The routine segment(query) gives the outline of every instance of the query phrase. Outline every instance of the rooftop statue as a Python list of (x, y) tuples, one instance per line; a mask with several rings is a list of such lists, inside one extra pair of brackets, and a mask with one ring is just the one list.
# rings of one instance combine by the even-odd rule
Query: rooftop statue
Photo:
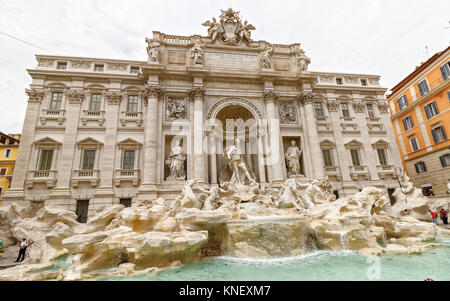
[(243, 43), (249, 44), (252, 42), (251, 37), (251, 30), (255, 30), (256, 28), (246, 20), (242, 23), (241, 17), (239, 15), (239, 11), (234, 11), (230, 8), (227, 10), (221, 10), (220, 21), (221, 22), (217, 22), (216, 18), (212, 18), (212, 21), (208, 20), (201, 25), (208, 27), (208, 36), (211, 40), (212, 43), (221, 42), (228, 45), (237, 45)]

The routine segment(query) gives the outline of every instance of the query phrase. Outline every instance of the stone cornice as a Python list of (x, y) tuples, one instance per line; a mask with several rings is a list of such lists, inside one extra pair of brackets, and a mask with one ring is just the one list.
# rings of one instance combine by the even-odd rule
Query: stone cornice
[(39, 90), (33, 89), (26, 89), (26, 94), (27, 94), (29, 98), (28, 102), (32, 102), (41, 103), (43, 99), (44, 93), (44, 92)]

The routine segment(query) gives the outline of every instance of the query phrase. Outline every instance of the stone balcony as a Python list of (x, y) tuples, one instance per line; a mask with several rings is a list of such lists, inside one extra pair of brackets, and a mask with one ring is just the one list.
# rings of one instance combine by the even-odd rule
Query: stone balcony
[(140, 171), (139, 169), (129, 170), (117, 169), (115, 173), (114, 181), (114, 185), (116, 186), (120, 186), (122, 181), (123, 182), (132, 182), (133, 186), (138, 186), (139, 184), (140, 175)]
[(83, 110), (83, 112), (81, 118), (80, 118), (83, 125), (84, 126), (86, 126), (89, 121), (94, 121), (98, 122), (98, 125), (103, 126), (103, 125), (105, 121), (105, 111), (95, 111)]
[(325, 166), (324, 169), (324, 174), (330, 178), (334, 178), (338, 181), (341, 180), (341, 176), (340, 169), (338, 166)]
[(128, 122), (135, 122), (136, 124), (136, 126), (141, 127), (143, 122), (143, 112), (130, 112), (122, 111), (121, 114), (120, 118), (120, 122), (123, 127), (127, 125), (125, 124)]
[(370, 175), (367, 166), (361, 165), (359, 166), (350, 166), (350, 174), (353, 180), (357, 180), (359, 176), (360, 177), (363, 177), (368, 180), (370, 179)]
[(45, 125), (46, 124), (48, 120), (54, 120), (60, 125), (62, 125), (64, 122), (66, 118), (65, 115), (65, 110), (63, 109), (56, 110), (52, 109), (42, 109), (43, 114), (40, 117), (40, 121), (42, 125)]
[(71, 183), (73, 188), (77, 188), (80, 182), (88, 182), (93, 187), (95, 187), (99, 185), (100, 177), (100, 171), (98, 170), (74, 170), (73, 172), (72, 179)]
[(29, 173), (28, 178), (25, 183), (27, 188), (32, 189), (34, 184), (41, 183), (45, 184), (48, 188), (52, 188), (56, 185), (57, 177), (57, 170), (30, 170)]
[(377, 165), (377, 170), (380, 178), (383, 179), (384, 179), (386, 175), (389, 175), (394, 176), (395, 174), (395, 170), (393, 165)]

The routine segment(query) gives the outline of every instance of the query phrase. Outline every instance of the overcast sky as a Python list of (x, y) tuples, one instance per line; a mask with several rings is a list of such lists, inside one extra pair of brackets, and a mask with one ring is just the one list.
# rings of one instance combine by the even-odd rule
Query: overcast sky
[[(32, 81), (25, 69), (36, 67), (35, 54), (45, 54), (137, 60), (146, 60), (145, 37), (151, 37), (153, 31), (179, 35), (206, 34), (206, 28), (200, 25), (205, 21), (219, 16), (220, 10), (230, 7), (241, 12), (244, 18), (257, 28), (252, 34), (253, 40), (265, 40), (272, 43), (299, 43), (311, 59), (310, 71), (321, 71), (372, 74), (381, 75), (381, 85), (390, 89), (430, 56), (448, 47), (450, 42), (450, 29), (443, 29), (450, 26), (450, 0), (424, 0), (420, 1), (404, 0), (291, 0), (287, 1), (245, 0), (234, 1), (230, 0), (213, 1), (197, 0), (120, 0), (42, 0), (36, 1), (12, 0), (0, 0), (0, 131), (7, 133), (21, 133), (27, 102), (25, 90)], [(17, 40), (7, 35), (20, 39), (35, 46)]]

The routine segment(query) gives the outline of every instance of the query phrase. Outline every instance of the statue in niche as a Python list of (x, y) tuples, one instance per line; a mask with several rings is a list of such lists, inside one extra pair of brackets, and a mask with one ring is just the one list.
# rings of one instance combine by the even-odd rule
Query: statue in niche
[(186, 174), (184, 168), (184, 163), (186, 159), (186, 157), (183, 152), (183, 148), (180, 145), (180, 139), (178, 139), (175, 143), (175, 144), (172, 148), (167, 160), (166, 159), (166, 164), (169, 168), (170, 169), (170, 173), (168, 178), (173, 179), (183, 179), (184, 181)]
[(196, 43), (191, 50), (191, 57), (193, 58), (194, 64), (195, 65), (202, 65), (203, 63), (203, 45), (199, 43)]
[(295, 113), (295, 109), (293, 104), (281, 104), (280, 109), (280, 116), (281, 122), (292, 122), (296, 121)]
[(169, 96), (167, 103), (167, 118), (171, 120), (185, 119), (186, 118), (186, 114), (185, 101), (183, 100), (176, 100), (170, 97)]
[(299, 71), (299, 72), (306, 71), (307, 71), (308, 66), (310, 63), (311, 62), (309, 57), (306, 56), (304, 51), (301, 48), (300, 51), (296, 53), (298, 63)]
[(261, 54), (260, 59), (262, 68), (265, 69), (272, 69), (272, 59), (273, 47), (269, 47), (268, 49), (264, 50)]
[(291, 144), (288, 148), (285, 154), (286, 163), (288, 172), (288, 177), (302, 176), (300, 163), (300, 159), (302, 155), (302, 150), (297, 146), (296, 145), (296, 141), (291, 139), (290, 144)]
[[(232, 145), (225, 148), (224, 152), (224, 156), (229, 160), (227, 168), (231, 171), (231, 176), (227, 183), (232, 185), (237, 184), (245, 184), (246, 180), (251, 184), (255, 184), (256, 182), (250, 172), (246, 164), (242, 158), (240, 150), (240, 140), (235, 138), (235, 145)], [(229, 175), (225, 175), (225, 177), (229, 177)], [(221, 182), (224, 182), (221, 178)]]
[(159, 49), (160, 43), (158, 42), (152, 42), (150, 39), (146, 38), (147, 46), (147, 51), (149, 59), (149, 62), (155, 63), (159, 63)]

